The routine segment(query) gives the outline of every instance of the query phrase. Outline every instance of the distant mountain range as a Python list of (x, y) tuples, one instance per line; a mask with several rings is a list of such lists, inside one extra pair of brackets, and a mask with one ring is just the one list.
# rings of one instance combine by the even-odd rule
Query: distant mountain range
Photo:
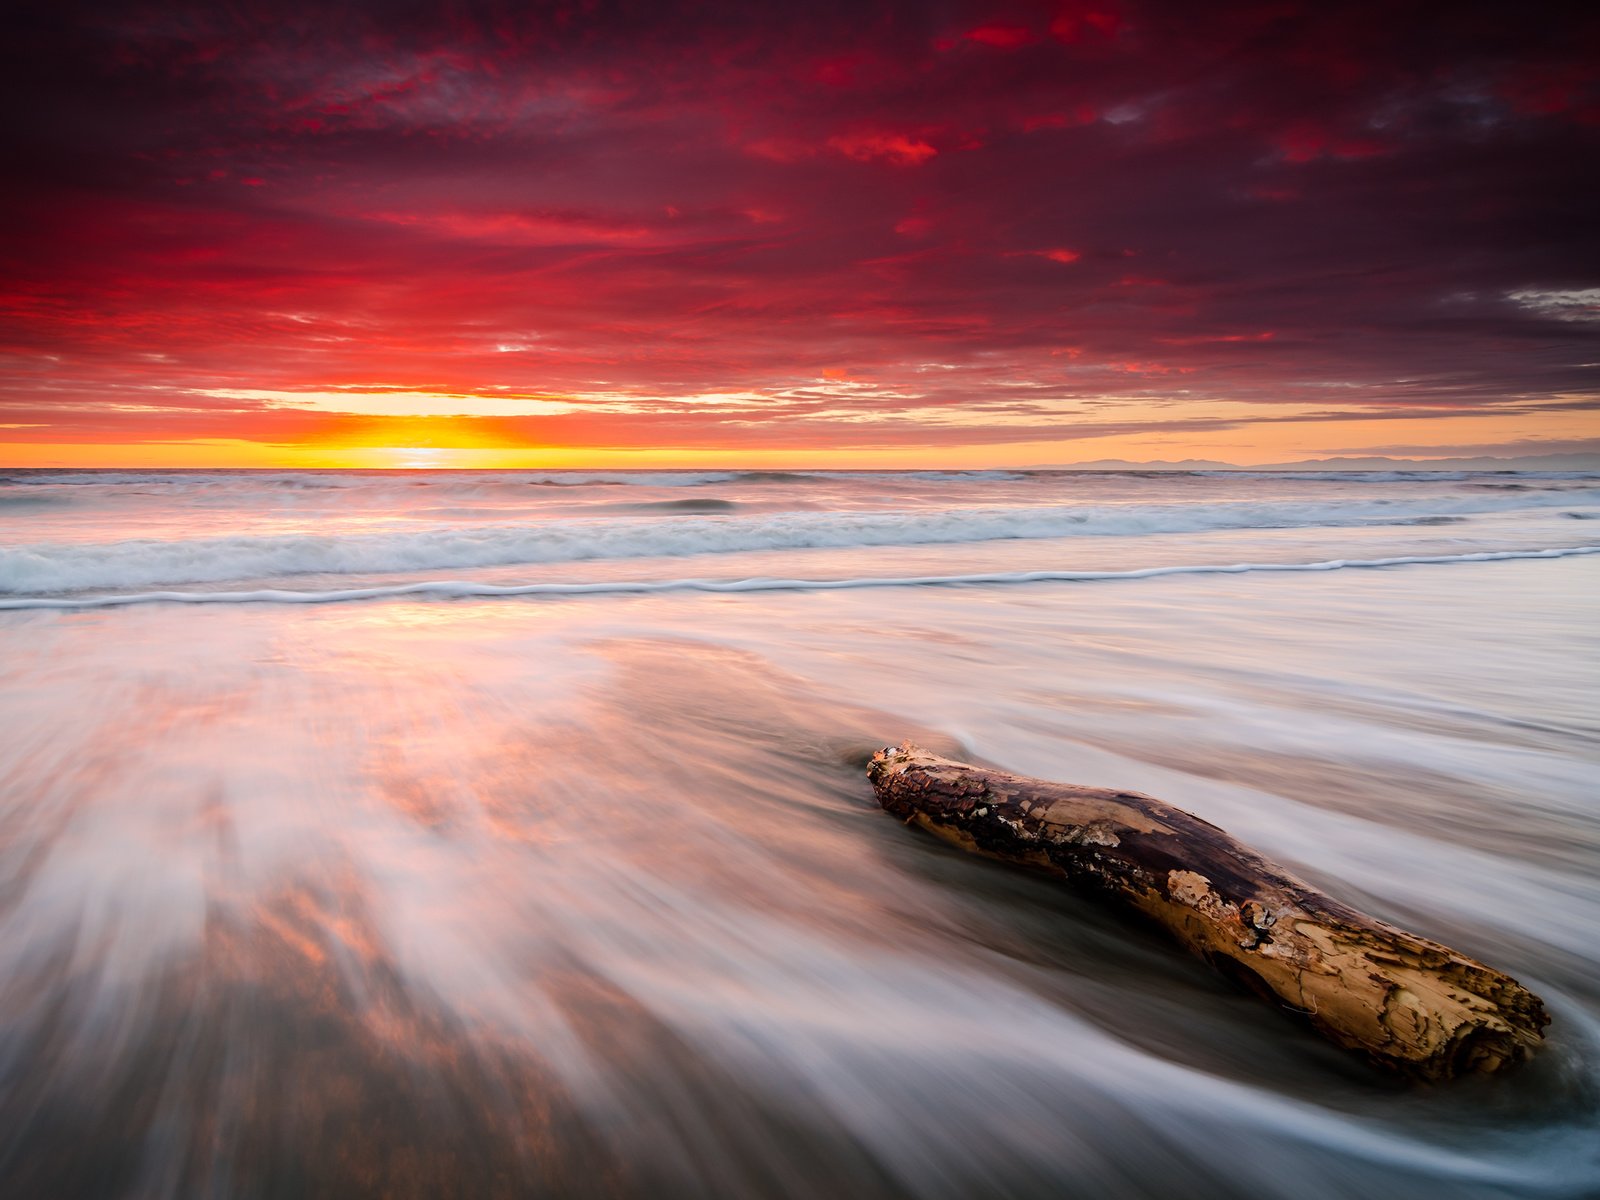
[(1449, 458), (1420, 460), (1377, 456), (1331, 458), (1245, 466), (1213, 460), (1188, 459), (1176, 461), (1137, 462), (1115, 459), (1044, 466), (1036, 469), (1121, 471), (1418, 471), (1600, 471), (1600, 454), (1549, 454), (1532, 456)]

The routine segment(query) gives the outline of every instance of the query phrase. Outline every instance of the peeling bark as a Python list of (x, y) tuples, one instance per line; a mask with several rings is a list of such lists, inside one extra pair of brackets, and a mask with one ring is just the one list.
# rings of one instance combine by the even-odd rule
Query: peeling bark
[(1363, 915), (1298, 880), (1206, 821), (1140, 793), (1072, 786), (1021, 777), (939, 758), (908, 743), (877, 752), (867, 769), (881, 804), (890, 812), (972, 852), (1044, 869), (1141, 913), (1223, 973), (1301, 1015), (1329, 1039), (1384, 1067), (1427, 1081), (1494, 1072), (1522, 1060), (1541, 1043), (1548, 1019), (1542, 1002), (1513, 979), (1451, 949)]

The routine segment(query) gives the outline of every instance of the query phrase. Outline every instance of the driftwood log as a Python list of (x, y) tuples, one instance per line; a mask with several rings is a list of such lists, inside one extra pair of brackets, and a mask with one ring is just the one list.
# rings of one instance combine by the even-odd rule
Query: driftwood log
[(908, 743), (876, 753), (868, 769), (880, 803), (890, 812), (972, 852), (1045, 869), (1143, 914), (1223, 973), (1300, 1014), (1329, 1039), (1401, 1074), (1432, 1081), (1498, 1070), (1523, 1059), (1541, 1042), (1548, 1019), (1541, 1001), (1515, 980), (1447, 947), (1365, 916), (1298, 880), (1206, 821), (1143, 794), (1051, 783), (941, 759)]

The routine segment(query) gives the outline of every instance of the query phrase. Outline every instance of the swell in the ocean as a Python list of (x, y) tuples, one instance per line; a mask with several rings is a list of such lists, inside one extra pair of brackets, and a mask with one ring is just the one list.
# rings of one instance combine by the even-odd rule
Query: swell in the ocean
[(1120, 571), (1050, 570), (893, 577), (867, 577), (832, 579), (681, 579), (642, 581), (559, 582), (508, 585), (442, 580), (363, 588), (304, 591), (277, 589), (205, 592), (161, 591), (80, 597), (31, 597), (0, 599), (0, 610), (101, 608), (149, 603), (220, 604), (251, 603), (316, 604), (415, 596), (449, 599), (531, 596), (579, 596), (653, 594), (672, 592), (740, 593), (786, 591), (818, 591), (964, 585), (1010, 585), (1043, 582), (1086, 582), (1145, 579), (1176, 575), (1237, 574), (1256, 572), (1306, 572), (1559, 558), (1600, 553), (1600, 545), (1520, 551), (1491, 551), (1446, 555), (1412, 555), (1370, 559), (1338, 559), (1312, 562), (1173, 565)]
[(1110, 537), (1248, 530), (1434, 524), (1467, 517), (1565, 506), (1600, 500), (1600, 492), (1437, 497), (1415, 500), (1373, 499), (1323, 503), (1239, 501), (1207, 504), (1146, 504), (952, 508), (934, 511), (797, 511), (741, 516), (545, 521), (374, 533), (344, 532), (31, 544), (0, 548), (0, 593), (31, 594), (312, 574), (355, 574), (802, 549), (901, 546), (1089, 536)]

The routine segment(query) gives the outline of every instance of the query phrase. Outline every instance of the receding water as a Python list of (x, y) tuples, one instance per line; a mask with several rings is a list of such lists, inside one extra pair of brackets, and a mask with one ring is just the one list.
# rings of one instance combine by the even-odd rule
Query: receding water
[[(1595, 480), (1549, 477), (738, 476), (15, 473), (0, 488), (0, 524), (0, 598), (43, 606), (0, 612), (0, 1196), (1586, 1197), (1600, 1193), (1600, 675), (1595, 669), (1600, 560), (1566, 512), (1596, 513)], [(1395, 1085), (1146, 932), (1041, 878), (961, 855), (881, 813), (862, 770), (873, 747), (907, 738), (1028, 774), (1148, 791), (1218, 823), (1332, 894), (1505, 969), (1546, 999), (1554, 1018), (1543, 1053), (1510, 1076), (1430, 1089)], [(1027, 572), (1134, 572), (1253, 563), (1321, 569), (839, 589), (472, 596), (485, 586), (882, 579)], [(187, 594), (391, 589), (424, 580), (463, 587), (316, 606), (262, 600), (63, 607), (157, 588)], [(521, 559), (440, 557), (485, 542), (518, 548)], [(1424, 558), (1380, 569), (1326, 564)]]

